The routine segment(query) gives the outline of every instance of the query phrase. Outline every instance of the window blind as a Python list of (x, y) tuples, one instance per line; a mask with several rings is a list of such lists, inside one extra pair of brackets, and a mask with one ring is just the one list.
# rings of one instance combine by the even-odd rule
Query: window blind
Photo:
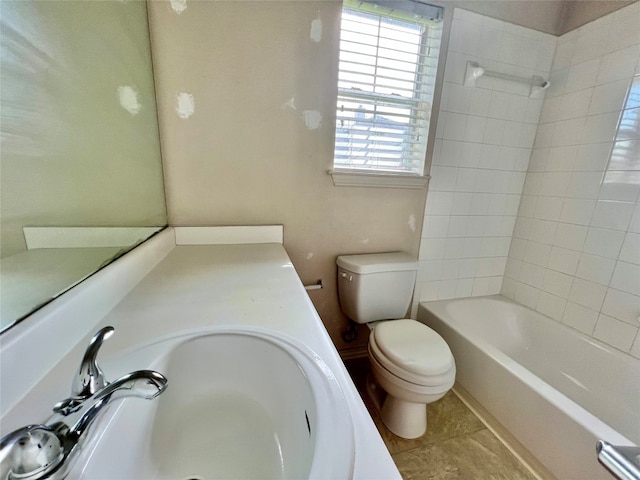
[(346, 0), (343, 7), (341, 28), (334, 168), (423, 174), (424, 165), (442, 25), (434, 17), (434, 12), (440, 12), (439, 7), (430, 7), (429, 15), (422, 16), (361, 1)]

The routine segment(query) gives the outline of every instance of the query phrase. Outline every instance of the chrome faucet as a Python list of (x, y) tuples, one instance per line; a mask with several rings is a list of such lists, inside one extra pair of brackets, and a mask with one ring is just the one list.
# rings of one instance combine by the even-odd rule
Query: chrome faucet
[(622, 480), (640, 480), (640, 447), (636, 446), (616, 446), (602, 440), (598, 440), (596, 446), (596, 451), (598, 455), (598, 462), (602, 465), (617, 479)]
[(56, 404), (53, 410), (67, 415), (76, 410), (82, 402), (93, 395), (100, 390), (107, 386), (108, 383), (101, 368), (97, 362), (97, 355), (102, 345), (114, 333), (114, 327), (108, 326), (98, 331), (91, 339), (83, 357), (77, 373), (73, 378), (70, 397)]
[(26, 426), (12, 432), (0, 439), (0, 479), (15, 480), (64, 479), (67, 475), (88, 435), (88, 430), (103, 410), (115, 400), (128, 397), (135, 397), (152, 400), (166, 389), (167, 379), (158, 372), (147, 370), (136, 371), (123, 376), (111, 383), (107, 382), (96, 361), (97, 352), (102, 344), (114, 331), (113, 327), (105, 327), (92, 338), (86, 351), (79, 370), (72, 384), (72, 396), (55, 405), (53, 415), (43, 424)]
[(113, 335), (114, 328), (110, 326), (106, 326), (97, 332), (91, 339), (83, 357), (80, 367), (72, 383), (72, 393), (81, 398), (87, 398), (106, 386), (107, 382), (103, 372), (97, 363), (97, 355), (103, 343)]

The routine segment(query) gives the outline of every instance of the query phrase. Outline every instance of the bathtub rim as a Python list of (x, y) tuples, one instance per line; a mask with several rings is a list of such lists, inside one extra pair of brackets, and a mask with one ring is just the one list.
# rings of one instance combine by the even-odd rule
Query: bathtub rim
[(494, 361), (510, 373), (531, 387), (543, 398), (548, 402), (556, 406), (559, 410), (581, 426), (595, 437), (603, 439), (611, 443), (622, 446), (638, 446), (633, 441), (623, 435), (573, 400), (500, 350), (485, 340), (476, 336), (469, 335), (462, 331), (456, 321), (445, 309), (446, 304), (458, 301), (480, 299), (490, 299), (510, 304), (520, 308), (528, 310), (569, 331), (599, 348), (603, 348), (617, 356), (623, 356), (623, 353), (578, 331), (558, 322), (540, 313), (501, 295), (491, 295), (489, 296), (469, 297), (454, 299), (420, 302), (418, 308), (418, 322), (427, 323), (420, 319), (422, 310), (432, 315), (445, 324), (457, 334), (484, 352)]

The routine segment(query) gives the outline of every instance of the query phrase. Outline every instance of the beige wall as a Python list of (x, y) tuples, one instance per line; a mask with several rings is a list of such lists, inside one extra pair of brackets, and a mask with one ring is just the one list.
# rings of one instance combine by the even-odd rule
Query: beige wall
[[(335, 259), (339, 254), (402, 250), (418, 255), (426, 190), (334, 187), (326, 172), (332, 164), (340, 1), (242, 1), (231, 2), (189, 1), (175, 11), (168, 2), (150, 2), (150, 18), (169, 219), (172, 225), (285, 224), (285, 245), (302, 280), (310, 284), (322, 277), (326, 289), (309, 293), (338, 348), (347, 348), (340, 336), (347, 323), (338, 306)], [(445, 1), (434, 2), (446, 6), (449, 19), (454, 5), (545, 32), (557, 33), (562, 24), (563, 2)], [(194, 114), (180, 116), (176, 110), (178, 94), (192, 95)], [(305, 111), (319, 112), (322, 116), (320, 128), (309, 128), (305, 123)], [(309, 37), (313, 20), (322, 21), (322, 39), (317, 43)], [(364, 328), (358, 342), (350, 346), (364, 345), (367, 337)]]
[(564, 1), (565, 8), (559, 30), (554, 34), (562, 35), (583, 25), (617, 10), (639, 0), (608, 0), (604, 1), (584, 0), (574, 0), (568, 1)]
[[(339, 254), (402, 250), (417, 255), (426, 190), (343, 187), (335, 187), (326, 171), (332, 166), (336, 92), (340, 2), (246, 1), (240, 2), (188, 2), (187, 8), (178, 15), (166, 2), (151, 2), (150, 17), (170, 225), (194, 225), (285, 224), (285, 246), (302, 280), (311, 284), (321, 277), (326, 287), (310, 295), (338, 348), (344, 347), (340, 335), (347, 324), (338, 306), (335, 259)], [(194, 114), (182, 119), (176, 112), (176, 95), (181, 92), (193, 95)], [(318, 111), (322, 116), (321, 126), (315, 129), (306, 125), (304, 111)], [(322, 39), (317, 43), (309, 37), (313, 20), (322, 21)], [(366, 343), (366, 329), (362, 330), (358, 344)]]
[(458, 7), (507, 22), (559, 36), (638, 0), (429, 0), (429, 3), (443, 5), (450, 8)]
[(430, 2), (450, 8), (460, 8), (507, 22), (544, 32), (558, 35), (562, 24), (564, 11), (564, 1), (556, 0), (488, 0), (430, 0)]

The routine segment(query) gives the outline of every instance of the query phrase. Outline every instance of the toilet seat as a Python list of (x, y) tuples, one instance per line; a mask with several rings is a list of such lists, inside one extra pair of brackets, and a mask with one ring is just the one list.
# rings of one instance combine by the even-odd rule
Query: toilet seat
[(452, 385), (455, 379), (455, 364), (452, 353), (444, 340), (434, 331), (422, 323), (409, 319), (404, 319), (380, 323), (370, 334), (369, 350), (374, 359), (390, 372), (404, 380), (417, 385), (432, 386)]

